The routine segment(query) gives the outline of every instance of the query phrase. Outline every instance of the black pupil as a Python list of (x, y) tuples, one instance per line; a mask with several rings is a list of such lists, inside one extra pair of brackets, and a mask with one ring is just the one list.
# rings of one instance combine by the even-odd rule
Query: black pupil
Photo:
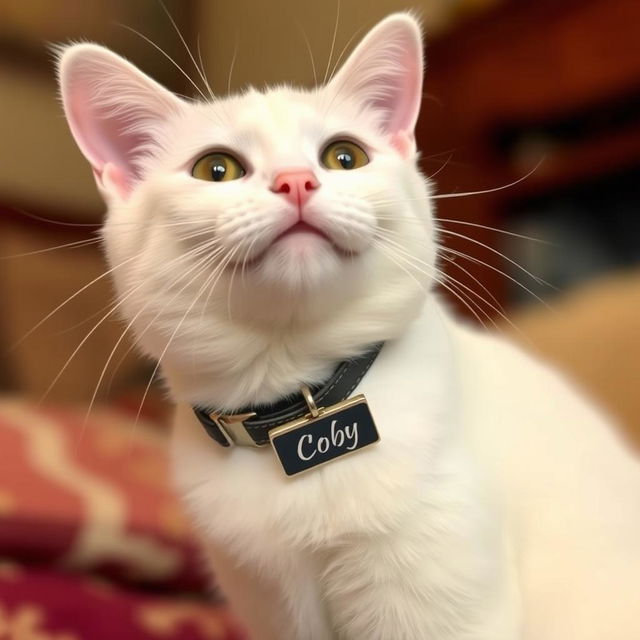
[(211, 169), (211, 174), (213, 181), (222, 181), (226, 174), (226, 162), (220, 159), (216, 159), (212, 164)]
[(336, 158), (341, 165), (345, 169), (350, 169), (354, 167), (355, 163), (355, 159), (349, 151), (345, 149), (338, 149), (336, 154)]

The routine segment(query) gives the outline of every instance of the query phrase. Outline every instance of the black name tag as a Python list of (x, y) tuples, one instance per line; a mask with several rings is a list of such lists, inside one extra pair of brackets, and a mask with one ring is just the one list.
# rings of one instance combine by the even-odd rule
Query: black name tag
[(315, 417), (308, 416), (274, 429), (269, 434), (270, 440), (286, 474), (291, 476), (355, 452), (378, 441), (379, 437), (373, 418), (363, 394), (330, 407), (319, 409), (319, 415)]

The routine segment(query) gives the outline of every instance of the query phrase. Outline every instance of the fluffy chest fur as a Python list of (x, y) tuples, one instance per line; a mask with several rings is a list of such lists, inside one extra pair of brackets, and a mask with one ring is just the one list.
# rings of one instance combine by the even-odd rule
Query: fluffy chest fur
[[(499, 524), (501, 517), (483, 491), (482, 471), (460, 446), (465, 438), (460, 421), (459, 381), (454, 362), (454, 347), (443, 309), (434, 303), (404, 337), (388, 343), (357, 391), (365, 394), (381, 431), (381, 442), (367, 450), (294, 479), (285, 477), (272, 451), (237, 449), (229, 455), (208, 440), (186, 406), (179, 409), (174, 450), (175, 473), (182, 493), (211, 545), (252, 566), (257, 575), (275, 576), (284, 571), (277, 588), (287, 610), (296, 611), (299, 605), (300, 571), (289, 577), (284, 567), (306, 567), (306, 581), (318, 591), (310, 609), (327, 608), (330, 612), (319, 618), (330, 627), (330, 635), (310, 635), (304, 637), (331, 637), (341, 631), (347, 637), (399, 637), (398, 619), (405, 605), (432, 613), (419, 617), (401, 637), (487, 637), (502, 638), (514, 622), (512, 613), (496, 622), (496, 604), (509, 586), (501, 561), (508, 549)], [(381, 582), (390, 608), (380, 607), (378, 587), (368, 588)], [(415, 592), (413, 599), (403, 586), (409, 576)], [(402, 592), (403, 604), (395, 606), (396, 588)]]

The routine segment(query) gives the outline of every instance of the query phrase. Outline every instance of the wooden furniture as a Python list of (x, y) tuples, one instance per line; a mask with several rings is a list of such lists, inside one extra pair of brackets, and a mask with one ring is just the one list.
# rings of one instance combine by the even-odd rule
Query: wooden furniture
[[(437, 40), (427, 45), (426, 93), (418, 131), (425, 173), (436, 174), (437, 193), (473, 191), (506, 185), (526, 175), (542, 160), (542, 164), (525, 180), (509, 188), (484, 195), (438, 200), (440, 218), (504, 228), (516, 204), (640, 165), (640, 2), (633, 0), (540, 0), (531, 2), (511, 0)], [(489, 269), (469, 260), (458, 260), (457, 264), (443, 263), (446, 271), (487, 298), (475, 279), (490, 290), (501, 303), (505, 302), (507, 280), (493, 269), (505, 269), (505, 263), (497, 254), (452, 234), (468, 234), (478, 242), (500, 247), (500, 236), (482, 228), (443, 222), (445, 245), (489, 263)], [(484, 307), (491, 316), (496, 312), (489, 307)]]

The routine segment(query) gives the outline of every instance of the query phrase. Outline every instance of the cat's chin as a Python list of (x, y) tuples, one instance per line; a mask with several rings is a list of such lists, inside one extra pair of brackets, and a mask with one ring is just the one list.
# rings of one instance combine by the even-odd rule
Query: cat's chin
[(290, 233), (275, 241), (250, 268), (261, 284), (294, 290), (308, 290), (324, 286), (328, 282), (340, 276), (348, 264), (358, 257), (353, 254), (349, 254), (337, 246), (327, 238), (317, 233)]

